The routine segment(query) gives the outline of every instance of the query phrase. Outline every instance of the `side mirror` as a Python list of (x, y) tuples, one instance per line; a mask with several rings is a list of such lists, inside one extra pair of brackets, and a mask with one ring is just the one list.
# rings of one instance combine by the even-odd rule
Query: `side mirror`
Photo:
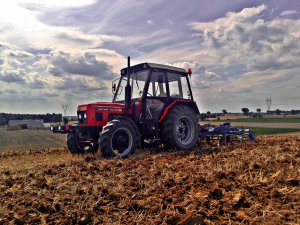
[(115, 94), (116, 90), (116, 83), (112, 83), (112, 93)]

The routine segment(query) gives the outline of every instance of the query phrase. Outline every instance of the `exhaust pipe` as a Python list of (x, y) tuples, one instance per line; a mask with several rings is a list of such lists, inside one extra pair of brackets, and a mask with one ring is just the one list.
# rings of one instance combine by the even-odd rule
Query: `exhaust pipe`
[(130, 77), (130, 56), (128, 56), (127, 71), (127, 84), (125, 88), (125, 114), (128, 115), (129, 115), (129, 112), (131, 104), (131, 94)]

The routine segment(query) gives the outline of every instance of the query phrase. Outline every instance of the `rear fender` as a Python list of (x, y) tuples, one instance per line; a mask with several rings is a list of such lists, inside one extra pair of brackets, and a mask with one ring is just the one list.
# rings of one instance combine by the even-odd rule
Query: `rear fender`
[(200, 114), (199, 110), (195, 102), (190, 100), (176, 100), (174, 101), (170, 104), (164, 108), (163, 113), (162, 113), (160, 118), (159, 121), (161, 123), (167, 115), (170, 110), (175, 107), (179, 105), (182, 105), (190, 107), (195, 113), (198, 117)]

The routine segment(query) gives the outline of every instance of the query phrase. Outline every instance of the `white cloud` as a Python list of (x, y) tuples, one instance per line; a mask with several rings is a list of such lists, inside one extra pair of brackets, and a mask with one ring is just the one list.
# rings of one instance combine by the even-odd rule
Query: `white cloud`
[[(44, 7), (56, 6), (59, 7), (78, 7), (94, 3), (94, 1), (69, 1), (8, 1), (10, 2), (3, 3), (0, 8), (0, 27), (6, 27), (3, 32), (0, 33), (0, 40), (17, 45), (20, 47), (24, 47), (24, 46), (36, 48), (58, 48), (71, 50), (74, 49), (79, 49), (98, 47), (102, 45), (106, 41), (118, 41), (123, 40), (119, 37), (114, 35), (97, 35), (85, 33), (75, 28), (69, 27), (50, 26), (38, 20), (38, 16), (46, 9)], [(27, 4), (32, 3), (39, 4), (43, 7), (36, 7), (33, 11), (22, 6), (26, 2)]]
[(288, 10), (283, 12), (279, 15), (283, 17), (293, 15), (297, 13), (296, 11), (292, 10)]
[(145, 22), (149, 25), (153, 25), (154, 23), (154, 21), (152, 20), (148, 20)]
[(45, 7), (53, 7), (66, 8), (70, 8), (81, 7), (91, 5), (97, 2), (96, 0), (56, 0), (50, 0), (52, 1), (44, 0), (10, 0), (10, 2), (13, 2), (19, 4), (34, 4), (39, 5)]
[(224, 17), (208, 23), (200, 23), (194, 22), (190, 24), (194, 30), (203, 33), (204, 39), (204, 45), (209, 49), (218, 53), (220, 61), (224, 64), (232, 63), (236, 61), (242, 62), (250, 69), (264, 70), (270, 68), (275, 68), (292, 67), (298, 65), (299, 59), (300, 40), (299, 36), (300, 20), (278, 19), (267, 21), (261, 18), (261, 14), (266, 10), (266, 6), (264, 5), (255, 8), (245, 9), (237, 13), (229, 13)]
[[(39, 103), (38, 109), (52, 107), (65, 101), (75, 104), (75, 99), (82, 102), (89, 101), (95, 101), (100, 93), (106, 101), (111, 99), (111, 93), (107, 91), (110, 81), (114, 74), (111, 70), (111, 66), (105, 62), (98, 59), (92, 52), (88, 53), (84, 51), (80, 54), (77, 49), (77, 53), (57, 51), (59, 50), (45, 51), (31, 49), (31, 52), (18, 49), (20, 47), (0, 42), (0, 58), (4, 60), (0, 67), (0, 77), (1, 97), (1, 104), (0, 111), (3, 111), (2, 107), (13, 112), (20, 109), (18, 107), (24, 107), (23, 110), (30, 110), (35, 103)], [(59, 74), (55, 73), (55, 69), (59, 72)], [(47, 96), (52, 96), (48, 100)], [(19, 106), (13, 107), (14, 104)], [(10, 99), (14, 99), (13, 103)]]
[[(275, 96), (288, 99), (292, 96), (296, 97), (298, 92), (294, 85), (300, 83), (300, 77), (295, 75), (300, 68), (300, 19), (294, 20), (278, 17), (271, 20), (265, 20), (264, 15), (268, 7), (264, 5), (254, 8), (248, 8), (238, 12), (233, 12), (227, 13), (225, 17), (219, 18), (210, 22), (193, 22), (189, 25), (197, 32), (195, 36), (201, 41), (201, 51), (209, 52), (217, 57), (211, 61), (209, 65), (214, 65), (214, 70), (218, 69), (222, 74), (217, 76), (216, 81), (212, 82), (209, 89), (210, 95), (209, 99), (202, 98), (203, 105), (208, 106), (210, 101), (214, 101), (219, 103), (223, 101), (224, 96), (226, 96), (226, 104), (232, 109), (238, 110), (239, 106), (244, 102), (248, 102), (249, 105), (259, 104), (265, 96)], [(236, 71), (230, 66), (238, 63), (243, 65)], [(280, 15), (290, 15), (294, 13), (285, 11)], [(293, 101), (295, 108), (300, 107), (298, 102)], [(205, 93), (200, 90), (201, 95)], [(212, 103), (213, 108), (217, 106)], [(284, 86), (280, 85), (284, 82)]]

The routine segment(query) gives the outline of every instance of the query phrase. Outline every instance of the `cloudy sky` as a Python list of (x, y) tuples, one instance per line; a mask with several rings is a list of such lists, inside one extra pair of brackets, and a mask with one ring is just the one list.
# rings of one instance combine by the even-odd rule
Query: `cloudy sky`
[(0, 2), (0, 112), (25, 113), (33, 113), (62, 112), (62, 104), (69, 103), (68, 115), (76, 114), (77, 104), (95, 101), (111, 101), (111, 80), (117, 78), (121, 68), (126, 66), (126, 58), (129, 54), (132, 58), (132, 64), (146, 62), (170, 64), (186, 68), (193, 67), (192, 83), (195, 98), (201, 111), (219, 111), (224, 110), (240, 112), (241, 107), (249, 107), (253, 112), (258, 108), (266, 110), (265, 98), (271, 96), (273, 101), (272, 109), (300, 109), (300, 2), (296, 0), (243, 0), (191, 0), (187, 1), (177, 0), (62, 0), (12, 0)]

